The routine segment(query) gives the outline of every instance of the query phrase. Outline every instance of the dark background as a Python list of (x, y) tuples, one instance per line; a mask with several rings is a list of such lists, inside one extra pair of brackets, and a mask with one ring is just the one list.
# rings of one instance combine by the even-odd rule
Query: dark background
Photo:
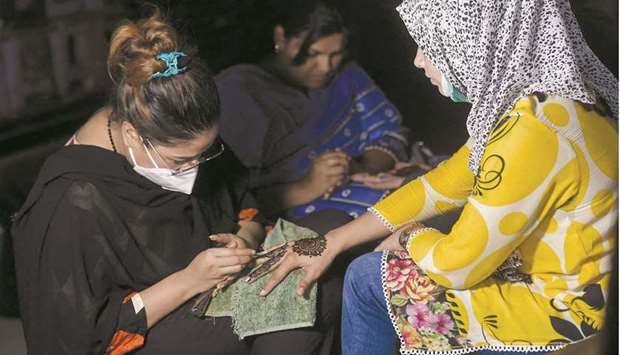
[[(440, 96), (420, 71), (412, 66), (415, 46), (394, 9), (399, 0), (334, 0), (354, 34), (351, 56), (362, 65), (402, 112), (405, 124), (412, 129), (412, 138), (423, 140), (439, 153), (450, 153), (462, 144), (466, 136), (463, 122), (468, 110), (467, 104), (455, 104)], [(272, 49), (270, 24), (273, 13), (266, 4), (273, 0), (179, 0), (175, 1), (157, 0), (149, 3), (158, 5), (181, 31), (187, 35), (199, 48), (201, 54), (215, 72), (234, 64), (254, 61)], [(17, 150), (51, 136), (48, 130), (70, 132), (87, 118), (82, 109), (93, 109), (103, 104), (110, 82), (105, 75), (97, 78), (99, 88), (71, 102), (56, 103), (48, 99), (31, 100), (24, 112), (8, 119), (3, 119), (0, 112), (0, 153)], [(581, 25), (583, 32), (591, 47), (616, 76), (618, 68), (618, 2), (613, 0), (575, 0), (571, 3)], [(14, 27), (26, 29), (40, 25), (41, 18), (45, 18), (45, 0), (0, 0), (0, 18)], [(123, 18), (135, 19), (148, 10), (143, 1), (89, 0), (120, 4), (113, 15), (105, 14), (109, 17), (105, 37), (109, 37), (113, 25)], [(8, 4), (26, 1), (35, 4), (28, 10), (17, 11)], [(107, 38), (94, 38), (93, 46), (105, 47)], [(101, 51), (97, 69), (101, 71), (102, 63), (105, 59), (105, 52)], [(81, 110), (77, 116), (71, 113), (76, 109)], [(60, 3), (74, 0), (52, 0)], [(38, 134), (45, 131), (44, 137)], [(3, 99), (0, 95), (0, 107)]]

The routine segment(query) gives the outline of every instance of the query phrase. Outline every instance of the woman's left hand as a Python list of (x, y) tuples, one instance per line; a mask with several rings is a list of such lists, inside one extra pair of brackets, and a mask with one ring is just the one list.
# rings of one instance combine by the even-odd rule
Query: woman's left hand
[(321, 236), (316, 238), (299, 240), (294, 242), (289, 242), (284, 245), (274, 248), (269, 257), (259, 262), (259, 266), (266, 263), (269, 268), (265, 268), (255, 275), (250, 274), (247, 281), (252, 282), (275, 268), (270, 279), (261, 290), (260, 295), (265, 296), (271, 292), (291, 271), (301, 268), (304, 275), (295, 292), (301, 297), (312, 285), (327, 269), (331, 264), (338, 253), (334, 244), (327, 238)]
[(404, 250), (402, 246), (400, 245), (399, 241), (400, 231), (397, 231), (393, 233), (388, 237), (381, 242), (374, 250), (375, 251), (400, 251)]

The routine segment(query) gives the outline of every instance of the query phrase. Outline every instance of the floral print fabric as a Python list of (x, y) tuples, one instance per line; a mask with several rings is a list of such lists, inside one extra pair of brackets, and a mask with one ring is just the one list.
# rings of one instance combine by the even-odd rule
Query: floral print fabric
[(400, 252), (390, 252), (385, 254), (383, 285), (389, 312), (401, 341), (401, 349), (414, 349), (436, 351), (450, 351), (454, 346), (460, 347), (468, 344), (468, 340), (459, 335), (457, 324), (450, 309), (450, 304), (446, 298), (445, 289), (438, 285), (421, 270), (408, 255), (405, 251)]

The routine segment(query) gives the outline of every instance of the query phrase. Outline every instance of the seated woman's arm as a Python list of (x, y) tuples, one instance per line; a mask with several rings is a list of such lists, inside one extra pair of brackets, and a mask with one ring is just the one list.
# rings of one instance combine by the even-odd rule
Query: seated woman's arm
[(397, 108), (362, 68), (355, 64), (351, 64), (345, 71), (350, 79), (350, 89), (353, 94), (353, 107), (352, 118), (361, 128), (360, 141), (353, 144), (363, 143), (363, 151), (353, 159), (350, 174), (363, 173), (375, 174), (391, 170), (398, 161), (409, 161), (409, 145), (408, 141), (409, 129), (402, 125), (402, 116)]
[(285, 209), (302, 204), (307, 203), (330, 192), (337, 186), (346, 181), (348, 174), (350, 162), (350, 158), (343, 152), (339, 151), (332, 151), (321, 155), (315, 158), (312, 162), (310, 168), (306, 173), (302, 179), (288, 183), (277, 184), (257, 190), (257, 194), (261, 201), (261, 206), (266, 209), (267, 214), (272, 214), (280, 209)]
[[(504, 124), (512, 125), (508, 134), (496, 140), (492, 136), (481, 165), (481, 171), (474, 184), (474, 190), (468, 199), (460, 218), (447, 235), (432, 229), (421, 229), (413, 234), (408, 244), (408, 251), (416, 263), (438, 283), (447, 288), (464, 289), (472, 287), (492, 274), (525, 239), (529, 237), (554, 210), (574, 196), (577, 190), (578, 167), (570, 146), (532, 117), (512, 118)], [(378, 204), (375, 209), (376, 213), (390, 225), (399, 225), (408, 221), (408, 216), (420, 216), (429, 205), (416, 204), (403, 213), (400, 209), (424, 195), (425, 191), (419, 184), (417, 189), (409, 189), (410, 199), (402, 192)]]
[(323, 195), (325, 190), (315, 187), (307, 178), (288, 183), (277, 184), (257, 190), (257, 195), (261, 198), (262, 205), (268, 215), (273, 215), (283, 210), (309, 202)]
[(289, 183), (278, 184), (257, 190), (257, 195), (261, 196), (262, 205), (268, 215), (274, 215), (289, 208), (307, 203), (325, 194), (327, 190), (322, 190), (315, 188), (305, 180), (300, 180)]

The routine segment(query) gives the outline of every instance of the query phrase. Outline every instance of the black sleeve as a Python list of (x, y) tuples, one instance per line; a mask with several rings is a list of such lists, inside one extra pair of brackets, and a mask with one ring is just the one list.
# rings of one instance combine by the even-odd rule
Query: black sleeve
[(252, 192), (246, 189), (244, 194), (240, 203), (240, 209), (238, 213), (238, 219), (240, 220), (257, 222), (263, 225), (267, 225), (268, 221), (261, 210), (257, 201)]

